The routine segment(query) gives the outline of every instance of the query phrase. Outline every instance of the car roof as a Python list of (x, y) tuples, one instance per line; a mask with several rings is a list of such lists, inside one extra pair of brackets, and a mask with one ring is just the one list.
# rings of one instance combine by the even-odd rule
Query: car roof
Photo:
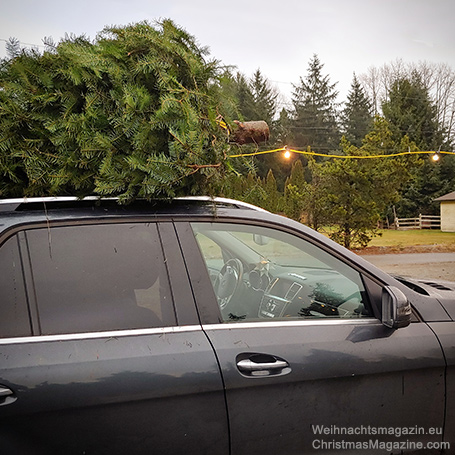
[(83, 198), (71, 197), (51, 197), (6, 199), (0, 200), (0, 235), (11, 228), (24, 224), (61, 221), (116, 218), (129, 217), (174, 217), (213, 217), (247, 211), (247, 219), (254, 214), (274, 216), (262, 208), (244, 202), (226, 198), (214, 198), (206, 196), (198, 197), (185, 197), (172, 199), (165, 199), (149, 200), (139, 199), (127, 204), (121, 204), (117, 198), (87, 197)]
[(6, 199), (0, 201), (0, 244), (13, 231), (20, 230), (34, 226), (41, 227), (71, 224), (88, 224), (123, 220), (128, 221), (150, 221), (151, 217), (159, 221), (170, 220), (206, 221), (215, 222), (221, 220), (225, 222), (233, 222), (264, 223), (285, 226), (289, 229), (310, 235), (314, 239), (318, 239), (321, 244), (330, 244), (332, 249), (344, 251), (342, 247), (304, 225), (288, 218), (267, 211), (261, 208), (244, 202), (226, 198), (216, 198), (204, 196), (169, 199), (148, 200), (138, 199), (128, 204), (122, 205), (117, 198), (88, 197), (84, 198), (70, 197), (57, 197)]

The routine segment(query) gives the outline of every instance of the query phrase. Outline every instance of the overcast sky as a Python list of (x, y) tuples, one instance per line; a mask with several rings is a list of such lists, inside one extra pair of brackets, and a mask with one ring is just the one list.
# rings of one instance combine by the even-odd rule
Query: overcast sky
[(152, 21), (162, 18), (169, 18), (195, 36), (200, 44), (210, 48), (211, 56), (225, 64), (236, 65), (239, 70), (250, 77), (257, 68), (287, 97), (292, 91), (292, 83), (296, 84), (307, 72), (309, 60), (317, 53), (324, 66), (324, 73), (329, 75), (332, 82), (338, 82), (339, 101), (344, 101), (355, 71), (358, 76), (372, 66), (380, 66), (400, 58), (405, 62), (424, 61), (449, 64), (455, 70), (455, 0), (242, 0), (219, 1), (209, 0), (80, 0), (75, 1), (55, 0), (0, 0), (0, 58), (5, 56), (5, 40), (12, 36), (24, 43), (42, 45), (42, 39), (47, 36), (57, 41), (67, 33), (84, 34), (92, 39), (107, 25), (123, 25), (144, 20)]

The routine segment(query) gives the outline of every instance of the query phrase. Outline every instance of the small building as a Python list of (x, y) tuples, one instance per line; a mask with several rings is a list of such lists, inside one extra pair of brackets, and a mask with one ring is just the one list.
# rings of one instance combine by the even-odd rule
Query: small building
[(451, 192), (434, 200), (440, 202), (441, 224), (441, 230), (444, 232), (455, 232), (455, 191)]

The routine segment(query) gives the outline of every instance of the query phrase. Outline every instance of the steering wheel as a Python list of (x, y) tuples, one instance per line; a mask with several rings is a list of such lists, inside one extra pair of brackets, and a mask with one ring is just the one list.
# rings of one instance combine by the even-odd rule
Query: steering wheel
[(225, 309), (238, 289), (241, 283), (243, 274), (243, 264), (238, 258), (234, 258), (228, 260), (223, 266), (219, 273), (214, 286), (220, 308)]

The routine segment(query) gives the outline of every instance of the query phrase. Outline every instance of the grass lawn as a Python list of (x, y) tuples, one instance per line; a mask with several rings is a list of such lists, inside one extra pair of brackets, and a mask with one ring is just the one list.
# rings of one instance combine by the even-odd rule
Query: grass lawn
[[(360, 254), (392, 253), (421, 252), (455, 252), (455, 233), (442, 232), (439, 230), (422, 229), (424, 230), (380, 230), (381, 236), (374, 237), (365, 249), (356, 249), (355, 251)], [(320, 232), (329, 237), (330, 227), (326, 227)]]
[(397, 247), (404, 247), (424, 245), (426, 246), (439, 245), (443, 245), (455, 248), (455, 233), (442, 232), (439, 230), (424, 230), (381, 230), (382, 236), (373, 238), (369, 245), (373, 247), (388, 247), (392, 246)]

